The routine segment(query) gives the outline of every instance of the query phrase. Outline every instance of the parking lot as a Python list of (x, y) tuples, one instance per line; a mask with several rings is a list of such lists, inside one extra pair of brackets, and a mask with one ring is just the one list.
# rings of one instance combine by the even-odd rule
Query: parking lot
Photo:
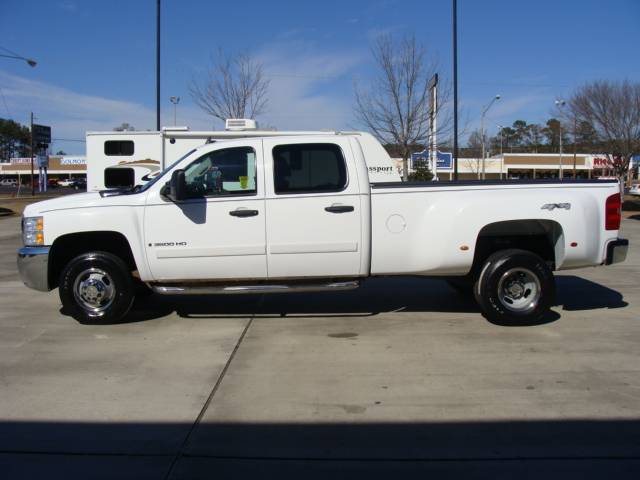
[[(19, 190), (17, 186), (12, 186), (0, 185), (0, 195), (10, 196), (14, 196), (19, 193), (22, 196), (27, 196), (31, 194), (31, 187), (28, 185), (22, 185)], [(72, 187), (54, 186), (56, 187), (49, 187), (46, 193), (55, 195), (70, 194), (78, 193), (78, 190)], [(38, 192), (38, 187), (36, 182), (35, 192)], [(43, 193), (39, 195), (43, 195)]]
[(610, 267), (563, 272), (557, 276), (558, 305), (544, 324), (514, 327), (497, 326), (483, 319), (474, 305), (440, 281), (414, 278), (374, 279), (355, 292), (171, 299), (154, 296), (139, 301), (127, 322), (113, 325), (83, 325), (61, 313), (57, 291), (41, 294), (23, 287), (16, 272), (15, 250), (20, 244), (19, 217), (0, 218), (0, 471), (3, 478), (32, 478), (53, 472), (64, 478), (206, 478), (215, 477), (351, 478), (365, 474), (371, 478), (418, 476), (481, 478), (603, 478), (639, 478), (640, 463), (640, 220), (624, 220), (623, 235), (632, 241), (627, 262)]

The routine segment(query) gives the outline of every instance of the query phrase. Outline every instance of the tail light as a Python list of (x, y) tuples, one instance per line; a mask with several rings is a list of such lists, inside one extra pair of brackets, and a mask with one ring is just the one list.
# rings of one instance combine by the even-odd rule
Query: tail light
[(617, 230), (620, 228), (621, 218), (621, 197), (619, 193), (607, 197), (606, 201), (605, 212), (605, 230)]

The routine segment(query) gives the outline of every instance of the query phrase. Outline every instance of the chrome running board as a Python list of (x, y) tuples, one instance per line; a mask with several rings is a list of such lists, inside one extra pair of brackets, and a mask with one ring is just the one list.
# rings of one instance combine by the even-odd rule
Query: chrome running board
[(226, 286), (222, 285), (154, 285), (150, 286), (154, 293), (165, 295), (215, 295), (222, 294), (226, 295), (241, 294), (274, 293), (312, 292), (352, 290), (359, 287), (359, 281), (351, 281), (323, 283), (277, 284), (241, 285)]

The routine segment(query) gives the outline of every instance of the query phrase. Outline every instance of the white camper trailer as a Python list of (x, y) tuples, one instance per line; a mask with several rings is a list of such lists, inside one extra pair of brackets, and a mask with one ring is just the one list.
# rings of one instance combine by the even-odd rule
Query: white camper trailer
[(143, 184), (150, 180), (171, 164), (195, 148), (209, 142), (251, 137), (287, 136), (341, 134), (358, 134), (361, 138), (361, 142), (367, 145), (371, 152), (365, 160), (368, 166), (371, 182), (389, 182), (400, 181), (399, 175), (386, 151), (370, 134), (362, 132), (294, 131), (258, 130), (255, 120), (237, 119), (228, 119), (226, 123), (226, 131), (191, 131), (186, 127), (166, 127), (159, 131), (130, 131), (86, 132), (87, 158), (87, 191), (95, 191), (113, 188), (124, 188)]
[[(211, 132), (189, 132), (187, 128), (172, 129), (166, 128), (160, 132), (154, 131), (110, 132), (87, 132), (86, 137), (87, 159), (87, 191), (94, 191), (112, 188), (130, 187), (139, 184), (144, 184), (158, 174), (167, 166), (194, 148), (207, 142)], [(185, 137), (185, 133), (191, 134)]]

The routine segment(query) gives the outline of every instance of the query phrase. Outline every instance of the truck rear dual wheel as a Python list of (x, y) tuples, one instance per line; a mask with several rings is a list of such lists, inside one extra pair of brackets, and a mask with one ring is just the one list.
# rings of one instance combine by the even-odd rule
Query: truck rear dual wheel
[(524, 325), (541, 322), (548, 313), (555, 299), (555, 283), (552, 271), (543, 259), (531, 252), (517, 249), (509, 249), (494, 253), (486, 260), (474, 286), (474, 295), (486, 318), (495, 323), (506, 325)]
[(59, 284), (59, 294), (64, 310), (71, 314), (74, 318), (82, 323), (113, 323), (119, 321), (127, 314), (131, 307), (135, 296), (135, 286), (128, 267), (118, 256), (105, 252), (97, 251), (82, 254), (72, 259), (62, 271)]

